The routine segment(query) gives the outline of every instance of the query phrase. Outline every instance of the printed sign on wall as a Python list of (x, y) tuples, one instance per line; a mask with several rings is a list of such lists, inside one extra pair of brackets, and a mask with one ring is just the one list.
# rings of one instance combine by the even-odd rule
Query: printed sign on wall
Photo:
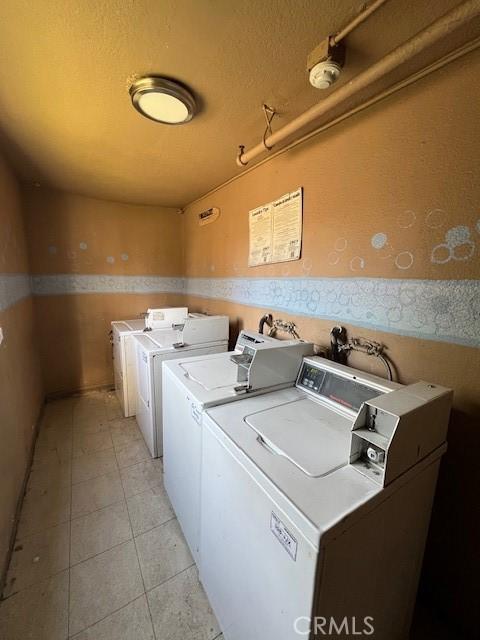
[(209, 209), (198, 214), (198, 222), (200, 226), (203, 226), (211, 223), (217, 220), (220, 214), (220, 210), (216, 206)]
[(295, 191), (284, 195), (278, 199), (265, 205), (259, 207), (249, 212), (249, 266), (254, 266), (296, 260), (300, 259), (301, 251), (303, 207), (303, 192), (300, 188)]

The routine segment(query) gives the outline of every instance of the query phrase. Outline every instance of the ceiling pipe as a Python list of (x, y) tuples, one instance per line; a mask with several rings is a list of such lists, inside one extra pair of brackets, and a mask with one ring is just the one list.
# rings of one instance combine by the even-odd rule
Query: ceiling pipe
[(330, 37), (330, 42), (331, 46), (335, 46), (342, 40), (351, 32), (361, 24), (373, 13), (384, 4), (389, 0), (375, 0), (362, 12), (340, 31), (335, 35)]
[(280, 129), (268, 136), (261, 142), (247, 151), (241, 150), (237, 157), (237, 165), (243, 166), (270, 148), (290, 137), (298, 131), (310, 125), (349, 98), (377, 81), (424, 50), (448, 36), (455, 30), (480, 15), (480, 0), (467, 0), (448, 12), (404, 43), (400, 45), (365, 71), (360, 74)]
[(310, 140), (314, 137), (343, 122), (349, 118), (364, 111), (441, 69), (480, 48), (480, 36), (479, 36), (440, 58), (434, 62), (424, 67), (384, 90), (354, 107), (344, 112), (336, 118), (318, 126), (276, 150), (256, 163), (251, 165), (241, 173), (237, 173), (228, 179), (216, 186), (206, 193), (189, 203), (189, 207), (203, 201), (262, 165), (300, 145)]

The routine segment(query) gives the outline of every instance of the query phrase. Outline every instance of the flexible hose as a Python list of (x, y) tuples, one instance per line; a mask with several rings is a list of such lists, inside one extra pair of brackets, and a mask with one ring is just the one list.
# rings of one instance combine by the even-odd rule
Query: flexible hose
[(387, 372), (388, 381), (393, 381), (393, 372), (389, 361), (387, 357), (383, 355), (384, 346), (381, 344), (372, 340), (361, 337), (355, 337), (351, 338), (347, 341), (345, 328), (340, 326), (334, 326), (330, 332), (331, 342), (331, 357), (333, 361), (347, 365), (347, 359), (350, 352), (355, 351), (379, 358), (383, 364)]
[(264, 325), (266, 324), (271, 328), (273, 325), (273, 318), (272, 314), (265, 314), (260, 318), (258, 332), (263, 335), (264, 331)]
[(390, 364), (386, 358), (382, 355), (381, 355), (376, 356), (382, 361), (387, 371), (387, 374), (389, 381), (393, 381), (393, 375), (392, 370)]

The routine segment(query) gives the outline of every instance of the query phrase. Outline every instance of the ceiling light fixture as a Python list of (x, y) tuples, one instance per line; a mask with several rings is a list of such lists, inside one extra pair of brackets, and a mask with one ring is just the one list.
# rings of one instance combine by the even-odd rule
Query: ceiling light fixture
[(186, 123), (192, 119), (196, 112), (196, 105), (194, 97), (188, 89), (174, 81), (159, 77), (152, 76), (136, 80), (130, 87), (130, 94), (132, 103), (136, 110), (146, 117), (157, 122), (174, 125)]

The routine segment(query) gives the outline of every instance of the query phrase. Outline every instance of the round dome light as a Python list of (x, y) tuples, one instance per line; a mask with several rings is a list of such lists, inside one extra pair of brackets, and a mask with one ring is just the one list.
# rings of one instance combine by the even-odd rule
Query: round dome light
[(157, 122), (168, 124), (181, 124), (190, 121), (196, 113), (196, 105), (193, 95), (183, 86), (173, 81), (158, 77), (146, 77), (135, 81), (130, 88), (130, 94), (133, 106), (144, 116)]

